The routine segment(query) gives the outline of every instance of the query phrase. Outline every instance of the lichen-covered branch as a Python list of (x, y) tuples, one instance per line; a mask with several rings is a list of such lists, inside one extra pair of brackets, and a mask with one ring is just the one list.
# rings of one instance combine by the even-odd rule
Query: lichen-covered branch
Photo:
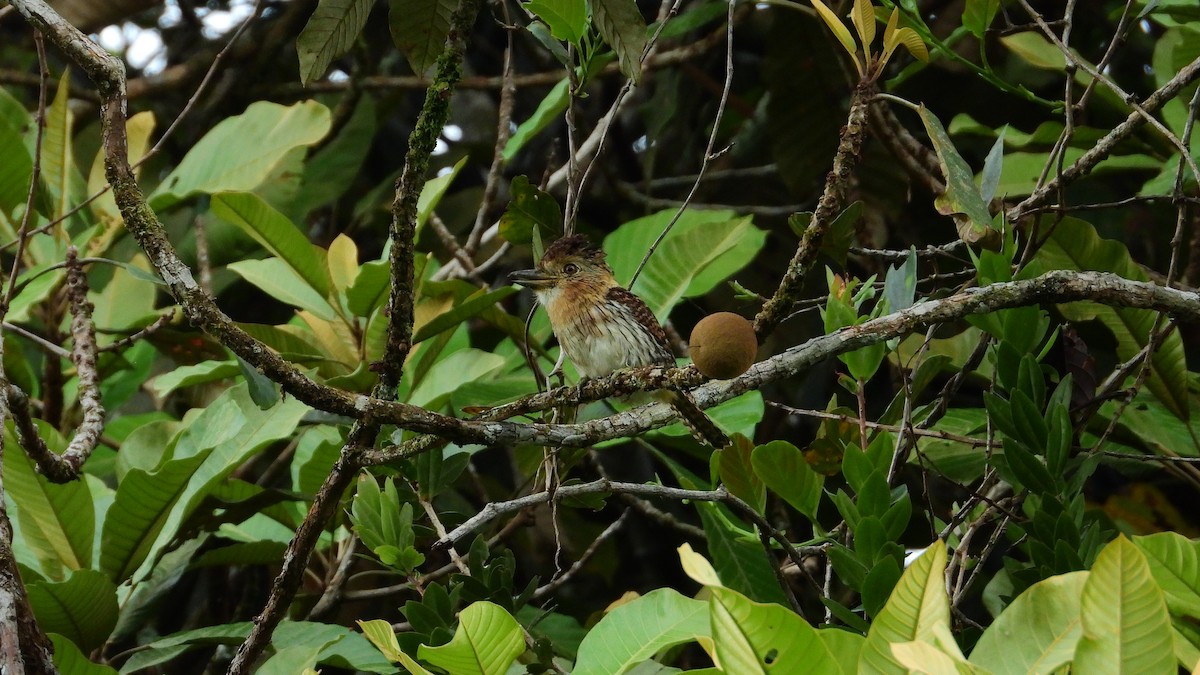
[[(734, 380), (708, 382), (691, 391), (700, 407), (709, 407), (776, 381), (795, 376), (825, 359), (907, 334), (923, 326), (954, 321), (973, 314), (982, 314), (1018, 306), (1088, 300), (1110, 305), (1170, 312), (1180, 321), (1200, 321), (1200, 294), (1129, 280), (1111, 273), (1054, 271), (1035, 278), (968, 289), (951, 296), (921, 302), (900, 311), (816, 337), (758, 363)], [(487, 444), (523, 444), (579, 447), (610, 439), (633, 436), (671, 423), (676, 418), (666, 404), (654, 404), (577, 424), (530, 424), (484, 420), (456, 420), (455, 427), (436, 434), (460, 442)], [(558, 404), (573, 404), (668, 387), (695, 387), (705, 380), (694, 368), (647, 368), (625, 371), (575, 387), (562, 388), (528, 397), (489, 412), (515, 415), (545, 409)], [(380, 464), (409, 456), (434, 445), (430, 443), (417, 446), (396, 446), (370, 451), (364, 458), (365, 464)]]
[(857, 86), (853, 93), (846, 124), (843, 128), (831, 171), (827, 175), (823, 192), (811, 219), (776, 291), (755, 317), (755, 330), (761, 340), (772, 332), (800, 298), (803, 283), (816, 261), (822, 243), (830, 225), (839, 213), (845, 201), (846, 189), (861, 155), (867, 124), (867, 115), (875, 89), (873, 81), (864, 81)]

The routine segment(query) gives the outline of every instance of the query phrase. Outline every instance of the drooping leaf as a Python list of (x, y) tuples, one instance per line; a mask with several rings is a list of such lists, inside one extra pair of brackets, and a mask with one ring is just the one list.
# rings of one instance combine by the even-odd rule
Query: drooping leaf
[(436, 647), (421, 645), (418, 651), (419, 658), (453, 673), (465, 675), (503, 675), (516, 658), (526, 650), (522, 628), (507, 611), (498, 605), (485, 601), (476, 601), (459, 614), (459, 624), (451, 641), (447, 644)]
[(64, 582), (32, 582), (27, 587), (29, 601), (42, 631), (62, 634), (82, 650), (90, 651), (104, 644), (116, 624), (118, 609), (116, 586), (107, 576), (97, 570), (83, 569), (73, 571)]
[(388, 621), (380, 619), (365, 621), (360, 620), (356, 621), (365, 637), (390, 661), (397, 662), (401, 660), (401, 650), (396, 638), (395, 632)]
[(1145, 556), (1152, 576), (1165, 595), (1167, 605), (1172, 614), (1183, 616), (1200, 616), (1200, 544), (1176, 532), (1162, 532), (1146, 536), (1136, 537), (1132, 540)]
[[(196, 469), (168, 514), (151, 551), (161, 551), (175, 536), (185, 517), (190, 514), (216, 484), (224, 479), (251, 456), (269, 444), (290, 436), (310, 408), (292, 397), (287, 397), (270, 409), (262, 410), (251, 400), (244, 385), (239, 384), (228, 389), (193, 420), (189, 430), (203, 429), (210, 424), (218, 428), (224, 423), (216, 417), (222, 406), (235, 409), (244, 422), (230, 435), (227, 428), (215, 433), (214, 441), (198, 444), (193, 435), (186, 432), (176, 444), (175, 456), (181, 458), (202, 452), (206, 446), (213, 449)], [(144, 563), (134, 576), (135, 582), (149, 571)], [(209, 436), (215, 432), (200, 432)]]
[[(395, 673), (395, 669), (366, 638), (346, 627), (321, 623), (283, 620), (275, 632), (272, 645), (278, 649), (319, 642), (326, 645), (318, 658), (318, 662), (334, 664), (342, 668), (384, 674)], [(250, 632), (253, 624), (249, 621), (207, 627), (176, 633), (156, 640), (139, 648), (123, 665), (124, 672), (134, 672), (164, 663), (190, 650), (219, 644), (233, 646), (240, 644)]]
[(443, 331), (458, 326), (464, 321), (478, 315), (494, 305), (501, 300), (518, 292), (517, 288), (510, 286), (490, 291), (483, 289), (460, 302), (456, 303), (450, 310), (425, 323), (412, 339), (413, 344), (419, 343)]
[[(263, 101), (252, 103), (243, 114), (227, 118), (214, 127), (190, 149), (181, 162), (163, 181), (149, 200), (154, 209), (164, 209), (197, 192), (251, 191), (269, 177), (274, 169), (292, 150), (314, 144), (328, 133), (331, 121), (329, 109), (315, 101), (309, 100), (289, 106)], [(230, 152), (234, 148), (254, 147), (254, 152)]]
[(431, 69), (443, 51), (450, 26), (450, 18), (456, 4), (445, 0), (389, 0), (388, 24), (393, 42), (408, 61), (413, 72), (418, 75), (422, 75)]
[(1154, 580), (1145, 557), (1138, 548), (1122, 534), (1100, 552), (1084, 585), (1081, 602), (1082, 635), (1075, 650), (1073, 671), (1081, 672), (1175, 673), (1176, 667), (1171, 626), (1163, 593)]
[(588, 633), (579, 647), (574, 675), (619, 675), (664, 649), (708, 637), (711, 633), (709, 603), (686, 597), (670, 588), (660, 588), (620, 606), (605, 615)]
[(621, 72), (636, 84), (641, 81), (641, 59), (647, 40), (646, 24), (638, 7), (634, 0), (593, 0), (590, 4), (592, 11), (592, 19), (604, 40), (616, 53)]
[(230, 192), (216, 195), (211, 199), (211, 209), (215, 215), (238, 226), (279, 259), (285, 263), (314, 290), (325, 298), (329, 298), (331, 285), (325, 251), (313, 245), (294, 223), (255, 194)]
[(451, 184), (466, 163), (468, 157), (464, 156), (447, 171), (443, 171), (437, 176), (428, 180), (419, 195), (417, 209), (418, 209), (416, 229), (419, 234), (424, 225), (437, 207)]
[(920, 110), (920, 115), (937, 155), (946, 184), (945, 193), (935, 199), (935, 206), (940, 213), (954, 217), (960, 238), (968, 244), (974, 244), (996, 235), (991, 228), (992, 219), (987, 206), (974, 182), (974, 174), (955, 148), (938, 118), (922, 106)]
[(296, 42), (301, 82), (305, 86), (323, 77), (332, 61), (348, 51), (366, 24), (374, 0), (320, 0), (308, 22), (298, 36)]

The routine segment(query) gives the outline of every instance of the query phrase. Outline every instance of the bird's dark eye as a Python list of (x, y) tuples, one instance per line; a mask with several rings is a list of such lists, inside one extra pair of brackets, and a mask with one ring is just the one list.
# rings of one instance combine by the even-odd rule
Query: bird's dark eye
[(579, 270), (578, 264), (570, 263), (564, 266), (563, 270), (565, 274), (570, 275), (576, 274)]

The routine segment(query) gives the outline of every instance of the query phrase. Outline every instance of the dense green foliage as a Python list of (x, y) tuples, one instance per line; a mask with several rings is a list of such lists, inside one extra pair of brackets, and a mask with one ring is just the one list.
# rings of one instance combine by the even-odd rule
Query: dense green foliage
[[(12, 0), (0, 24), (0, 260), (4, 265), (0, 607), (17, 606), (35, 629), (0, 610), (0, 623), (27, 651), (40, 631), (60, 672), (225, 672), (262, 612), (276, 620), (254, 672), (895, 673), (1169, 673), (1200, 668), (1200, 527), (1192, 507), (1200, 490), (1200, 296), (1200, 193), (1197, 188), (1200, 13), (1193, 0), (1068, 3), (974, 0), (635, 4), (632, 0), (536, 0), (488, 5), (460, 32), (470, 0), (295, 0), (255, 4), (242, 32), (217, 30), (210, 21), (244, 2), (171, 3), (127, 17), (123, 30), (163, 40), (158, 64), (112, 46), (129, 65), (128, 153), (156, 222), (135, 222), (137, 195), (111, 193), (113, 134), (102, 134), (97, 88), (49, 33), (43, 78), (26, 0)], [(721, 310), (759, 318), (759, 362), (746, 374), (695, 392), (734, 443), (719, 450), (700, 445), (658, 405), (588, 391), (631, 393), (629, 380), (580, 384), (533, 300), (506, 280), (565, 230), (587, 233), (681, 344), (699, 317)], [(38, 446), (71, 458), (88, 435), (95, 388), (105, 417), (78, 476), (62, 481)], [(141, 231), (160, 227), (189, 269), (170, 267)], [(188, 286), (210, 293), (232, 326), (181, 294)], [(1172, 314), (1137, 293), (1153, 286), (1174, 288)], [(351, 393), (340, 408), (298, 381)], [(425, 125), (449, 102), (449, 125), (423, 136)], [(406, 407), (367, 409), (367, 396), (392, 396)], [(431, 168), (415, 185), (401, 174), (406, 161)], [(389, 343), (389, 329), (411, 315), (412, 331)], [(277, 355), (296, 368), (289, 380), (267, 358)]]

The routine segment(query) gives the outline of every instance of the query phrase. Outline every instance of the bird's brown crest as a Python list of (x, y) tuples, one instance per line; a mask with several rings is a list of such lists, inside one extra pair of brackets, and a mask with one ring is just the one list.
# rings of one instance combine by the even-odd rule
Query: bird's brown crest
[(574, 234), (560, 238), (552, 243), (545, 250), (542, 261), (563, 260), (572, 257), (576, 257), (596, 263), (605, 263), (605, 252), (594, 245), (585, 235)]

